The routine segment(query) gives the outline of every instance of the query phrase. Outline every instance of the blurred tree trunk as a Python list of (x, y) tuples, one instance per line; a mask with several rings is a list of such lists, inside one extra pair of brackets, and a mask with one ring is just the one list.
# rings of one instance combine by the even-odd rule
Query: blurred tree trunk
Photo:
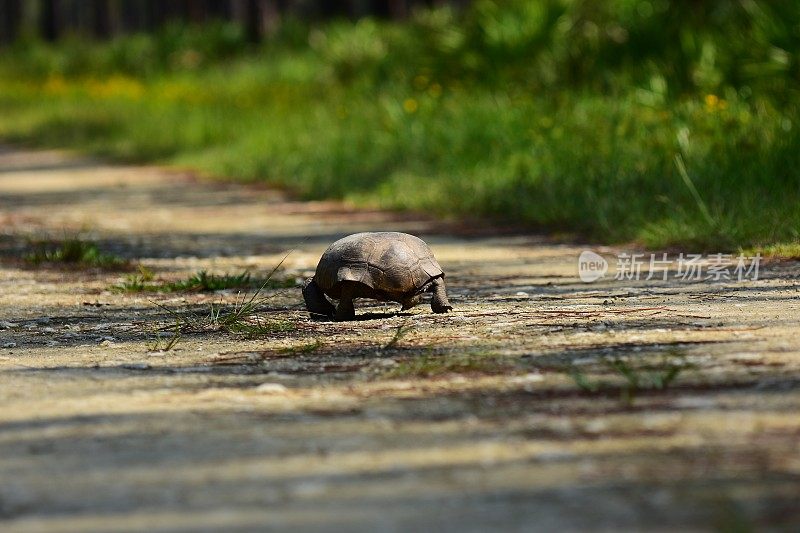
[(205, 2), (194, 0), (196, 1), (188, 1), (186, 2), (189, 20), (193, 23), (199, 24), (205, 21), (207, 17), (207, 6)]
[(155, 17), (159, 26), (172, 20), (186, 20), (188, 17), (188, 6), (185, 1), (177, 2), (173, 1), (169, 2), (160, 2), (156, 1), (152, 7), (158, 11)]
[(16, 40), (19, 35), (19, 31), (22, 24), (22, 9), (21, 0), (0, 0), (0, 43), (10, 43)]
[(233, 19), (243, 27), (247, 40), (252, 43), (257, 43), (261, 41), (262, 36), (261, 19), (260, 0), (232, 0), (232, 13)]
[(143, 1), (135, 0), (122, 0), (122, 23), (124, 30), (133, 32), (146, 30), (146, 29), (147, 14), (146, 16), (147, 7)]
[(59, 35), (59, 28), (57, 18), (57, 0), (42, 0), (40, 6), (40, 33), (42, 38), (51, 42), (55, 41)]
[(408, 0), (389, 0), (386, 2), (388, 10), (388, 16), (394, 19), (402, 19), (407, 18), (410, 12), (410, 6), (411, 2)]
[(191, 1), (184, 1), (180, 2), (170, 1), (148, 0), (147, 5), (147, 21), (146, 25), (148, 32), (157, 29), (174, 20), (185, 21), (192, 15), (191, 10)]
[(130, 0), (121, 0), (120, 13), (121, 27), (123, 32), (129, 32), (135, 29), (136, 26), (135, 21), (136, 17), (134, 11), (135, 8)]
[(91, 0), (91, 7), (92, 32), (95, 37), (102, 39), (108, 38), (111, 34), (111, 30), (109, 2), (108, 0)]
[(109, 0), (106, 2), (108, 13), (108, 20), (109, 34), (113, 36), (121, 34), (124, 31), (122, 19), (122, 11), (121, 0)]
[(232, 0), (230, 7), (230, 17), (243, 26), (247, 40), (252, 43), (259, 43), (265, 34), (272, 34), (277, 31), (280, 26), (282, 14), (286, 8), (286, 2), (269, 0)]
[(59, 0), (55, 5), (55, 21), (57, 29), (57, 33), (59, 37), (66, 33), (78, 33), (83, 27), (82, 23), (85, 10), (79, 8), (77, 4), (81, 3), (74, 0)]
[(261, 19), (262, 31), (268, 35), (272, 35), (279, 29), (281, 21), (281, 12), (278, 2), (269, 0), (260, 0), (261, 6)]

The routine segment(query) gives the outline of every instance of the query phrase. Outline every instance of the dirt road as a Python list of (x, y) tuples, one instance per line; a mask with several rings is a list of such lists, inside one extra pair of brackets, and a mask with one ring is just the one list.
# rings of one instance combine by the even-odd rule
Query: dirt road
[[(586, 246), (561, 245), (526, 236), (497, 237), (420, 219), (346, 209), (337, 204), (293, 202), (275, 191), (199, 183), (180, 173), (150, 168), (111, 166), (59, 153), (5, 148), (0, 154), (0, 526), (5, 531), (222, 531), (278, 530), (419, 531), (702, 529), (760, 528), (789, 531), (800, 525), (800, 264), (789, 262), (763, 263), (758, 281), (600, 281), (582, 284), (577, 275), (577, 257)], [(412, 232), (428, 240), (447, 274), (454, 313), (434, 316), (426, 306), (398, 315), (396, 306), (360, 305), (361, 321), (342, 323), (309, 320), (297, 289), (267, 291), (272, 297), (258, 315), (268, 330), (254, 336), (187, 330), (169, 352), (156, 350), (157, 330), (180, 316), (207, 314), (211, 304), (237, 301), (235, 290), (212, 293), (132, 293), (112, 290), (127, 273), (49, 265), (35, 267), (20, 260), (33, 239), (78, 234), (96, 241), (102, 250), (144, 265), (160, 280), (180, 280), (200, 270), (265, 274), (293, 247), (277, 276), (288, 281), (308, 275), (327, 244), (349, 232), (388, 229)], [(621, 251), (592, 247), (610, 258)]]

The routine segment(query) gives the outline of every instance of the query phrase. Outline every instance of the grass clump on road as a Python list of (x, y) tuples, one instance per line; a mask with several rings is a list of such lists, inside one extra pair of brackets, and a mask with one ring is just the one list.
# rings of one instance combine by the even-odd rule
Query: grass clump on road
[(84, 268), (119, 269), (127, 268), (130, 264), (127, 260), (119, 256), (101, 251), (96, 243), (77, 237), (70, 237), (60, 241), (38, 241), (33, 243), (34, 250), (24, 256), (26, 262), (36, 265), (70, 265)]
[(155, 279), (154, 273), (140, 264), (139, 272), (125, 277), (124, 281), (114, 286), (115, 291), (132, 293), (147, 292), (210, 292), (234, 289), (247, 289), (262, 288), (267, 289), (290, 288), (295, 286), (295, 281), (287, 279), (283, 280), (270, 278), (262, 279), (255, 278), (247, 271), (236, 274), (211, 274), (206, 271), (200, 271), (184, 279), (173, 281), (159, 281)]
[[(168, 313), (173, 323), (156, 329), (160, 332), (168, 332), (172, 334), (170, 338), (176, 342), (185, 334), (198, 334), (221, 333), (253, 338), (294, 330), (295, 326), (291, 321), (273, 318), (265, 315), (265, 307), (272, 296), (261, 294), (265, 287), (259, 287), (251, 295), (243, 294), (232, 304), (224, 303), (211, 304), (206, 312), (181, 312), (157, 303), (155, 304)], [(161, 337), (159, 335), (154, 346), (158, 347)], [(154, 348), (165, 352), (165, 348)]]
[(291, 331), (295, 329), (295, 325), (288, 320), (274, 319), (266, 319), (261, 315), (260, 310), (269, 297), (260, 297), (260, 288), (249, 298), (243, 296), (241, 300), (231, 306), (225, 305), (212, 305), (207, 319), (204, 323), (205, 327), (214, 330), (251, 337), (256, 337), (281, 332)]
[[(283, 287), (287, 285), (272, 279), (291, 252), (290, 250), (250, 294), (246, 292), (240, 293), (232, 304), (223, 303), (211, 304), (206, 314), (191, 313), (182, 313), (160, 304), (155, 303), (170, 315), (175, 325), (166, 327), (176, 335), (187, 333), (224, 333), (252, 337), (256, 337), (294, 330), (296, 326), (290, 321), (266, 316), (265, 311), (269, 302), (276, 293), (264, 294), (265, 290), (279, 286)], [(230, 283), (234, 281), (252, 283), (248, 272), (239, 275), (229, 276), (218, 276), (213, 283), (209, 282), (208, 287), (221, 287), (226, 282)], [(140, 268), (142, 276), (154, 277), (147, 269)], [(197, 280), (210, 277), (197, 275), (189, 279)], [(176, 286), (186, 286), (186, 283), (180, 283)]]
[(261, 46), (251, 47), (236, 26), (170, 27), (153, 36), (132, 35), (99, 45), (76, 40), (51, 46), (29, 41), (0, 52), (0, 136), (51, 145), (70, 146), (125, 160), (176, 163), (216, 176), (279, 185), (307, 198), (338, 198), (389, 208), (429, 210), (440, 214), (480, 216), (612, 242), (635, 240), (654, 247), (678, 245), (714, 251), (800, 242), (800, 70), (796, 52), (800, 38), (800, 5), (795, 2), (563, 2), (554, 0), (498, 2), (483, 0), (461, 11), (445, 7), (420, 11), (403, 23), (368, 20), (308, 24), (288, 22)]

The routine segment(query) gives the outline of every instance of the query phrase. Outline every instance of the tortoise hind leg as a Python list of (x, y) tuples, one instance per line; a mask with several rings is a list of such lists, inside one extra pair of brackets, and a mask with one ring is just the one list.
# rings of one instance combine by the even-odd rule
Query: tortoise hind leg
[(330, 317), (334, 315), (335, 310), (332, 304), (328, 301), (323, 292), (312, 277), (306, 283), (302, 291), (307, 310), (313, 314), (325, 315)]
[(410, 309), (422, 302), (422, 294), (416, 294), (412, 296), (405, 299), (401, 302), (402, 306), (401, 311), (404, 311)]
[(355, 319), (355, 308), (354, 310), (353, 300), (355, 296), (355, 287), (353, 282), (342, 282), (341, 287), (341, 294), (335, 314), (335, 319), (338, 321), (347, 321)]
[(433, 294), (431, 302), (431, 308), (434, 313), (445, 313), (453, 309), (447, 297), (445, 284), (442, 278), (437, 278), (432, 282), (430, 290)]

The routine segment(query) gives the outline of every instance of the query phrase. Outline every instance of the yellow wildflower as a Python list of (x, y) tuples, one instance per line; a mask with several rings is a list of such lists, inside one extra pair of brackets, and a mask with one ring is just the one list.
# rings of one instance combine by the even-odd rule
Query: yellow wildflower
[(46, 80), (43, 86), (43, 92), (50, 94), (62, 94), (66, 92), (68, 88), (66, 83), (63, 77), (59, 75), (51, 76)]
[(141, 98), (144, 92), (144, 87), (141, 82), (132, 78), (117, 75), (104, 79), (88, 79), (85, 83), (85, 88), (87, 92), (92, 98), (99, 99), (107, 99), (120, 98), (124, 99), (137, 100)]
[(707, 94), (705, 97), (705, 103), (706, 111), (711, 112), (727, 109), (727, 103), (724, 99), (720, 99), (717, 95), (713, 94)]

